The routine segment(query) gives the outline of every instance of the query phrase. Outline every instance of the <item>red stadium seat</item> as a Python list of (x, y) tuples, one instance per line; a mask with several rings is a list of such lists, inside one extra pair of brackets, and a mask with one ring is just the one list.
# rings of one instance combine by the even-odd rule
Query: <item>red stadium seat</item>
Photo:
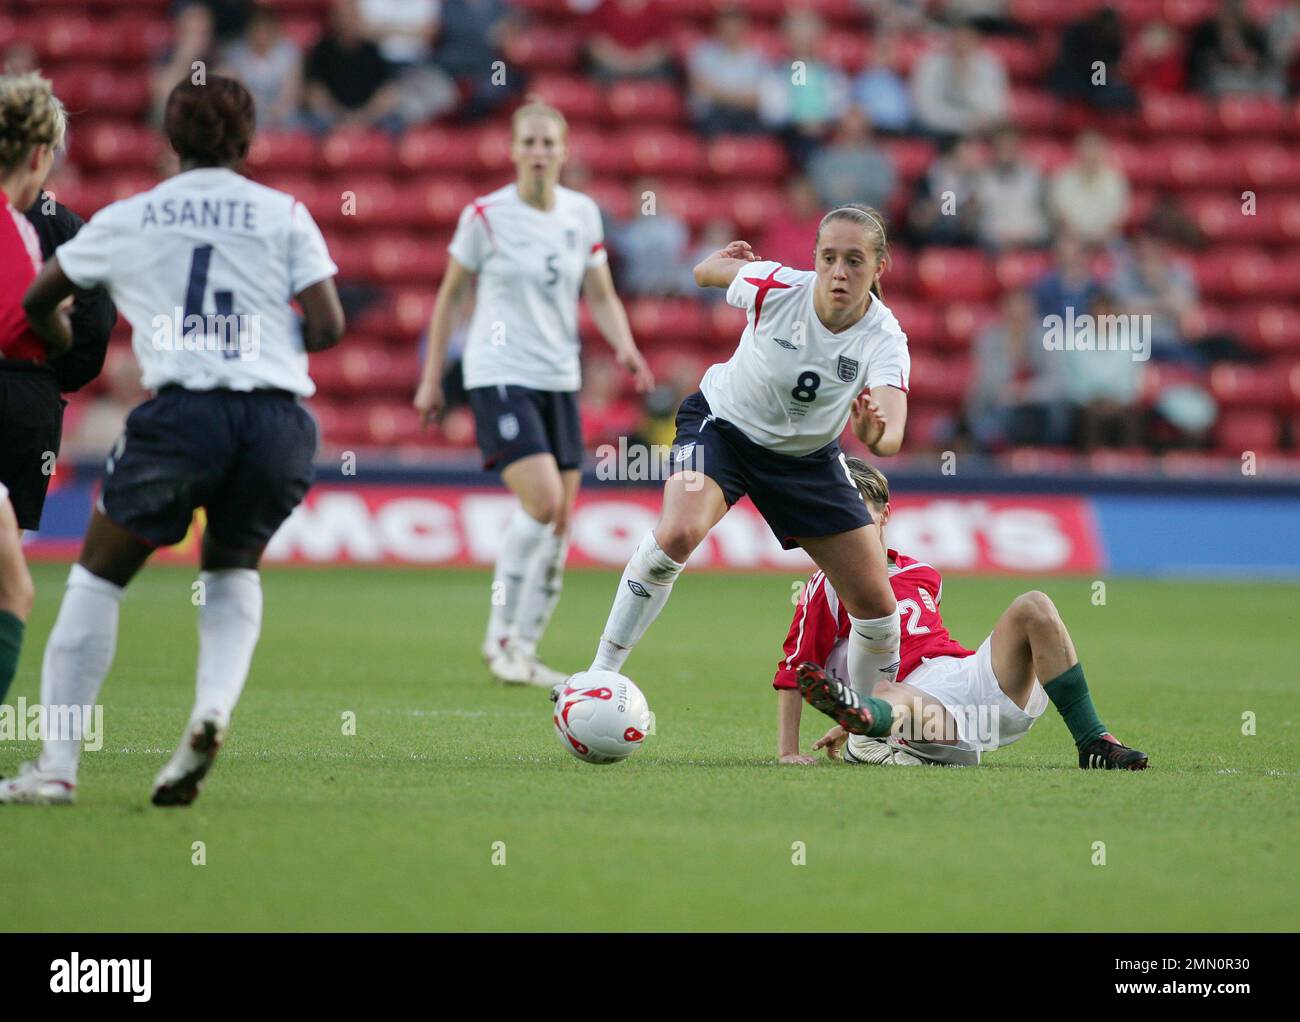
[(1210, 393), (1222, 407), (1274, 408), (1283, 405), (1288, 395), (1286, 377), (1269, 368), (1227, 363), (1221, 363), (1212, 367), (1209, 377)]
[(439, 279), (445, 271), (449, 257), (444, 247), (436, 247), (407, 234), (373, 236), (367, 242), (372, 278), (385, 284), (419, 284), (435, 291)]
[(1246, 345), (1259, 350), (1282, 353), (1300, 353), (1300, 308), (1295, 305), (1266, 304), (1239, 307), (1233, 321), (1234, 331)]
[(722, 180), (718, 183), (729, 183), (741, 178), (747, 183), (757, 179), (778, 179), (787, 172), (788, 162), (784, 148), (774, 138), (742, 136), (724, 136), (715, 140), (707, 147), (707, 167), (709, 172)]
[(261, 131), (256, 136), (250, 149), (247, 164), (250, 170), (271, 172), (294, 171), (314, 171), (320, 162), (319, 148), (314, 137), (304, 132), (283, 132)]
[(633, 301), (628, 310), (634, 334), (642, 344), (652, 345), (675, 344), (695, 345), (707, 335), (709, 328), (707, 315), (698, 301), (689, 298), (677, 299), (640, 298)]
[(1214, 107), (1204, 97), (1197, 95), (1155, 92), (1148, 92), (1141, 97), (1139, 115), (1142, 126), (1153, 135), (1174, 135), (1203, 136), (1215, 126), (1216, 120)]
[(393, 140), (389, 135), (376, 131), (363, 131), (341, 130), (330, 134), (321, 145), (320, 157), (326, 167), (338, 170), (355, 170), (389, 166), (394, 162), (395, 148)]
[(434, 178), (424, 178), (411, 183), (400, 190), (400, 204), (404, 215), (412, 226), (427, 226), (455, 227), (462, 212), (478, 196), (475, 187), (462, 179), (450, 177)]
[(1249, 451), (1258, 453), (1275, 451), (1279, 445), (1279, 420), (1271, 411), (1236, 410), (1223, 413), (1216, 425), (1214, 432), (1215, 447), (1222, 453), (1237, 456)]
[(687, 175), (692, 177), (704, 168), (704, 146), (694, 134), (654, 129), (632, 129), (622, 134), (621, 140), (630, 156), (630, 168), (634, 173)]
[(537, 95), (560, 110), (570, 122), (600, 121), (607, 112), (605, 96), (595, 82), (576, 74), (551, 72), (538, 74), (529, 82), (528, 91)]
[(630, 121), (642, 124), (677, 124), (683, 120), (685, 111), (682, 95), (678, 89), (666, 82), (640, 81), (616, 82), (609, 90), (607, 98), (609, 111), (618, 121)]
[(1232, 135), (1253, 135), (1275, 138), (1282, 134), (1286, 126), (1286, 110), (1278, 100), (1271, 97), (1242, 95), (1227, 95), (1219, 101), (1217, 113), (1222, 130)]
[(730, 214), (742, 236), (761, 229), (773, 215), (773, 211), (781, 207), (783, 197), (780, 189), (771, 185), (753, 185), (747, 184), (742, 188), (731, 191)]
[(86, 139), (75, 142), (84, 162), (90, 166), (108, 170), (156, 168), (162, 147), (162, 141), (156, 132), (146, 128), (120, 122), (102, 124), (85, 132)]
[(470, 151), (475, 137), (472, 131), (435, 127), (418, 129), (407, 132), (398, 144), (396, 158), (398, 167), (410, 173), (447, 172), (452, 171), (464, 173), (470, 160)]
[(917, 263), (917, 277), (924, 292), (929, 295), (949, 301), (980, 300), (992, 298), (997, 293), (997, 285), (989, 256), (980, 251), (964, 249), (944, 249), (936, 247), (924, 250)]
[(525, 32), (512, 33), (505, 47), (505, 53), (508, 63), (528, 71), (561, 70), (576, 67), (581, 50), (581, 36), (577, 33), (535, 23)]

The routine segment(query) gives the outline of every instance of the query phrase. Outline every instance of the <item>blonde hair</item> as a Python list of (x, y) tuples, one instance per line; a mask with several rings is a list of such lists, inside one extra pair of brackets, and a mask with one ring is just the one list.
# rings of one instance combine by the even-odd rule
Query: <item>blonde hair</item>
[(538, 115), (551, 118), (559, 126), (562, 138), (567, 141), (567, 121), (559, 109), (546, 102), (536, 95), (529, 95), (523, 104), (512, 113), (511, 126), (512, 139), (517, 135), (521, 121), (530, 116)]
[(48, 145), (55, 149), (62, 148), (66, 135), (66, 114), (62, 104), (53, 93), (51, 82), (35, 72), (18, 75), (0, 75), (0, 169), (8, 171), (18, 166), (37, 145)]
[[(888, 260), (888, 244), (886, 228), (882, 214), (872, 207), (855, 203), (838, 207), (827, 213), (819, 223), (814, 249), (816, 250), (822, 231), (828, 223), (839, 220), (852, 222), (862, 227), (867, 233), (870, 239), (870, 245), (882, 269)], [(872, 283), (871, 293), (877, 297), (884, 299), (878, 278)]]
[(862, 497), (871, 509), (882, 509), (889, 503), (890, 497), (889, 483), (884, 474), (878, 469), (859, 458), (851, 457), (845, 459), (849, 474)]

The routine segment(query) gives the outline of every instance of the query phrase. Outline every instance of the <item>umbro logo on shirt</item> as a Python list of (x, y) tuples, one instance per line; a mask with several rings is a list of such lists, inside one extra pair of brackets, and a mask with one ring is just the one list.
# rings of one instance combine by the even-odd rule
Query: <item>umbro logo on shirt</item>
[(791, 350), (798, 350), (796, 345), (791, 341), (778, 337), (774, 337), (775, 342), (782, 347)]

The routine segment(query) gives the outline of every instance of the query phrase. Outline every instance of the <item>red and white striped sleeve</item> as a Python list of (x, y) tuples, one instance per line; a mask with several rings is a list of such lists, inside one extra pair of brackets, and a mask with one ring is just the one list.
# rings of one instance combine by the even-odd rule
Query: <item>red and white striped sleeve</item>
[(841, 622), (838, 598), (827, 582), (823, 573), (819, 571), (812, 576), (803, 590), (783, 648), (785, 655), (780, 662), (772, 684), (775, 689), (793, 689), (797, 687), (796, 668), (801, 661), (809, 660), (821, 665), (825, 664), (839, 636)]

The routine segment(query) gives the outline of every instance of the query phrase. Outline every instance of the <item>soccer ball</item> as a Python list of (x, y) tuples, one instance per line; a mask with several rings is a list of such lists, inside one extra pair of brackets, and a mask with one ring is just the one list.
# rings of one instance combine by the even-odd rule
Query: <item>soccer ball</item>
[(560, 690), (554, 709), (553, 722), (560, 741), (574, 756), (586, 762), (601, 765), (615, 763), (627, 758), (640, 748), (651, 727), (652, 716), (643, 693), (630, 679), (611, 671), (587, 671), (571, 676)]

